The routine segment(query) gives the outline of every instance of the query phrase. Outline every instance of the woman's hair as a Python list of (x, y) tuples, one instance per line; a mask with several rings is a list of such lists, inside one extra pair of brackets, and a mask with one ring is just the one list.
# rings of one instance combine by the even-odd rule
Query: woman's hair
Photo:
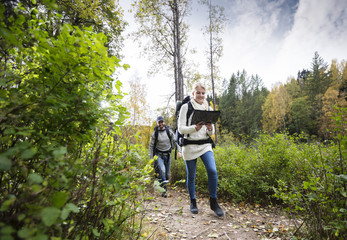
[(195, 90), (196, 91), (198, 87), (200, 87), (204, 89), (206, 92), (206, 88), (204, 84), (200, 82), (199, 82), (195, 83), (195, 84), (193, 88), (193, 94)]
[[(198, 87), (200, 87), (204, 89), (206, 92), (206, 88), (204, 84), (200, 82), (196, 82), (198, 83), (195, 83), (193, 88), (192, 95), (194, 98), (195, 92), (196, 91)], [(207, 98), (205, 98), (203, 103), (205, 107), (206, 110), (210, 109), (209, 108), (208, 103), (206, 99)]]

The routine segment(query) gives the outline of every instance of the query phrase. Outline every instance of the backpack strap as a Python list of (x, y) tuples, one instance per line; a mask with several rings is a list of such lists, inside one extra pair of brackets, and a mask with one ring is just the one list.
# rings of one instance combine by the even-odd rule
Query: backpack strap
[[(153, 152), (153, 156), (155, 155), (156, 147), (159, 133), (159, 129), (157, 125), (154, 129), (155, 130), (154, 137), (155, 137), (154, 141)], [(170, 141), (170, 145), (171, 147), (170, 152), (173, 149), (172, 140), (169, 127), (167, 126), (165, 126), (165, 129), (168, 137)]]
[(185, 138), (183, 138), (183, 145), (187, 145), (192, 144), (200, 145), (208, 143), (212, 144), (212, 148), (216, 147), (215, 146), (215, 145), (211, 137), (207, 138), (209, 139), (199, 140), (189, 140)]
[(158, 136), (159, 130), (157, 125), (154, 129), (155, 130), (154, 134), (154, 138), (153, 153), (153, 157), (155, 155), (155, 151), (157, 143)]
[[(194, 109), (191, 102), (189, 102), (191, 101), (187, 102), (188, 106), (188, 108), (186, 116), (186, 126), (188, 126), (188, 122), (189, 118), (192, 114), (194, 111)], [(187, 137), (189, 137), (189, 134), (187, 134)]]
[(188, 108), (186, 118), (186, 126), (188, 126), (188, 120), (190, 116), (191, 116), (194, 111), (194, 109), (191, 102), (190, 101), (186, 104), (188, 104)]
[(172, 140), (170, 132), (170, 128), (167, 126), (165, 126), (165, 129), (168, 137), (170, 141), (171, 149), (170, 150), (174, 149), (173, 148)]
[[(185, 145), (192, 144), (203, 145), (201, 144), (211, 143), (213, 149), (215, 146), (215, 144), (212, 138), (210, 136), (208, 139), (202, 140), (189, 140), (185, 138), (184, 139), (184, 134), (183, 136), (183, 143), (182, 141), (183, 146)], [(194, 109), (191, 102), (190, 101), (186, 104), (188, 104), (188, 109), (186, 117), (186, 126), (188, 126), (188, 120), (190, 116), (191, 116), (194, 111)], [(187, 134), (187, 137), (189, 137), (189, 134)]]

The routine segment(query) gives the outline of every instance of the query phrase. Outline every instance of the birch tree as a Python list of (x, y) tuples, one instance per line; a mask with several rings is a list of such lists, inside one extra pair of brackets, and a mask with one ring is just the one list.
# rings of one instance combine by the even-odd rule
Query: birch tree
[(208, 16), (209, 21), (209, 25), (204, 27), (204, 35), (209, 36), (209, 45), (207, 53), (208, 58), (208, 67), (210, 71), (210, 76), (212, 88), (213, 101), (213, 105), (216, 105), (215, 89), (216, 83), (215, 85), (215, 80), (219, 79), (219, 70), (217, 64), (219, 60), (223, 53), (223, 41), (220, 35), (223, 31), (225, 26), (226, 18), (224, 14), (224, 8), (216, 5), (212, 5), (212, 0), (201, 0), (200, 3), (207, 6), (209, 15)]
[(291, 100), (290, 96), (283, 85), (281, 84), (278, 86), (274, 87), (268, 96), (262, 108), (263, 112), (262, 122), (264, 131), (272, 132), (281, 129), (286, 131), (286, 119), (290, 112), (290, 108), (292, 100)]
[(342, 85), (347, 79), (346, 71), (347, 69), (345, 60), (339, 65), (336, 60), (333, 60), (330, 67), (330, 71), (332, 76), (332, 80), (333, 84), (328, 89), (325, 93), (322, 99), (322, 110), (323, 114), (321, 118), (320, 127), (320, 135), (327, 139), (332, 137), (332, 130), (336, 128), (335, 122), (332, 120), (332, 116), (338, 113), (338, 109), (347, 107), (347, 102), (343, 93), (339, 91), (341, 89)]
[(149, 43), (143, 46), (143, 51), (146, 53), (153, 63), (151, 73), (155, 73), (166, 67), (166, 69), (173, 72), (175, 84), (175, 101), (184, 99), (184, 93), (183, 88), (184, 84), (183, 75), (183, 68), (184, 62), (182, 53), (185, 47), (185, 42), (187, 37), (188, 25), (184, 22), (184, 18), (188, 15), (190, 8), (190, 1), (184, 0), (140, 0), (135, 6), (136, 10), (135, 15), (135, 19), (140, 25), (139, 29), (135, 34), (136, 39), (139, 40), (143, 37), (148, 37), (150, 41)]
[[(200, 2), (204, 5), (208, 6), (209, 12), (209, 25), (204, 28), (204, 34), (209, 36), (208, 65), (210, 72), (211, 83), (212, 87), (213, 109), (216, 110), (215, 82), (216, 76), (218, 72), (218, 68), (216, 64), (222, 55), (223, 50), (222, 39), (219, 35), (222, 33), (224, 28), (226, 19), (224, 13), (224, 8), (216, 5), (212, 5), (212, 0), (201, 0)], [(215, 141), (218, 142), (218, 131), (216, 131), (215, 136)], [(215, 129), (217, 129), (217, 123), (215, 123)]]
[(148, 108), (146, 102), (146, 88), (145, 84), (142, 84), (139, 77), (135, 76), (131, 79), (130, 84), (130, 98), (128, 103), (129, 107), (130, 117), (130, 122), (133, 126), (141, 124), (148, 123), (149, 121), (148, 116), (147, 118)]

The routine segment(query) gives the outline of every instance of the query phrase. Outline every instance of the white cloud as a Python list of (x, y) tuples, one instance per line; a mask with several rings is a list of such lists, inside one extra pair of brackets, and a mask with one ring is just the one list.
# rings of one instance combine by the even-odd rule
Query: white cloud
[(221, 60), (221, 70), (224, 74), (224, 78), (228, 78), (237, 71), (245, 69), (249, 75), (253, 75), (257, 74), (264, 79), (272, 75), (273, 70), (272, 67), (276, 58), (280, 45), (278, 33), (281, 14), (281, 2), (267, 3), (263, 1), (248, 0), (247, 2), (243, 1), (236, 1), (236, 5), (233, 5), (233, 8), (228, 11), (228, 14), (231, 18), (230, 23), (227, 27), (224, 37), (224, 56)]
[(300, 70), (309, 68), (316, 50), (324, 60), (330, 64), (332, 59), (337, 59), (340, 61), (347, 58), (347, 46), (346, 42), (347, 36), (347, 2), (338, 0), (333, 1), (321, 0), (312, 0), (310, 1), (300, 1), (300, 3), (294, 19), (294, 23), (293, 27), (286, 37), (282, 40), (282, 46), (274, 68), (278, 70), (278, 75), (281, 76), (278, 80), (283, 82), (289, 75), (294, 75)]
[[(347, 1), (343, 0), (281, 0), (277, 1), (267, 0), (219, 0), (214, 2), (223, 5), (225, 9), (225, 14), (228, 19), (228, 24), (223, 35), (224, 51), (223, 56), (219, 62), (222, 78), (229, 79), (232, 73), (245, 69), (249, 75), (259, 74), (268, 90), (277, 82), (285, 82), (289, 76), (296, 77), (297, 71), (309, 68), (316, 50), (329, 65), (332, 59), (342, 60), (347, 58)], [(124, 49), (125, 58), (123, 62), (130, 64), (131, 68), (125, 74), (121, 74), (121, 81), (125, 82), (134, 74), (138, 74), (147, 86), (148, 92), (147, 99), (152, 109), (166, 106), (168, 97), (173, 91), (173, 79), (169, 78), (164, 70), (158, 77), (147, 77), (147, 72), (150, 67), (149, 60), (138, 56), (141, 51), (136, 43), (128, 40)], [(208, 40), (204, 38), (201, 29), (207, 22), (207, 8), (200, 6), (194, 1), (191, 17), (187, 19), (190, 26), (190, 36), (189, 47), (197, 49), (197, 54), (191, 57), (199, 67), (199, 71), (203, 74), (207, 74), (206, 59), (204, 53), (208, 46)], [(128, 14), (127, 19), (130, 23), (128, 31), (133, 31), (136, 27), (132, 21), (132, 16)], [(122, 5), (129, 5), (128, 0), (121, 0)]]

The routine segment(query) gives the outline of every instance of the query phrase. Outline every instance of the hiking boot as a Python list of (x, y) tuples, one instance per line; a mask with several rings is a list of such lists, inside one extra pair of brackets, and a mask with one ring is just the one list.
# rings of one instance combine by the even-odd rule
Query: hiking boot
[(191, 199), (190, 209), (191, 213), (196, 214), (198, 214), (198, 210), (197, 206), (196, 199)]
[(167, 184), (169, 183), (169, 180), (166, 180), (162, 182), (163, 186), (165, 184)]
[(210, 206), (211, 210), (213, 210), (217, 216), (222, 217), (220, 216), (224, 216), (224, 212), (223, 211), (220, 207), (218, 203), (216, 198), (210, 198)]
[(162, 197), (167, 198), (167, 186), (165, 185), (161, 186), (164, 188), (164, 192), (162, 193)]

